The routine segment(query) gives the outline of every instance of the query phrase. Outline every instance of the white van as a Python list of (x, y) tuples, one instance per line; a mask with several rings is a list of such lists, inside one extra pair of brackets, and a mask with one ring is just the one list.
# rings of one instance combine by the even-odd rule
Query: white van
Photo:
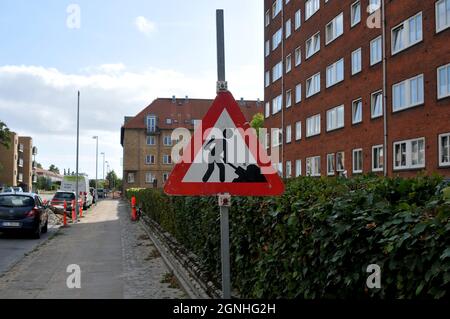
[[(78, 191), (83, 201), (83, 209), (85, 210), (93, 205), (93, 198), (90, 192), (89, 184), (89, 180), (87, 176), (79, 176), (78, 181)], [(76, 192), (76, 180), (77, 180), (76, 176), (64, 176), (61, 186), (60, 191), (71, 192)]]

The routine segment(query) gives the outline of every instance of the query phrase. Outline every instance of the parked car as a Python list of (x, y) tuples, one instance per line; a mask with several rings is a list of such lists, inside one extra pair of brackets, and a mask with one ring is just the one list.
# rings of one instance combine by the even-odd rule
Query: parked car
[(13, 187), (14, 192), (24, 192), (22, 188), (20, 187)]
[(105, 198), (105, 190), (103, 189), (97, 189), (98, 198)]
[(51, 201), (51, 206), (52, 208), (56, 213), (65, 211), (64, 210), (64, 202), (65, 200), (67, 205), (66, 214), (67, 216), (71, 217), (72, 211), (72, 200), (76, 200), (76, 196), (75, 192), (71, 192), (57, 191)]
[[(89, 187), (89, 180), (87, 176), (79, 176), (78, 183), (78, 191), (81, 196), (83, 201), (83, 209), (86, 210), (93, 205), (93, 197), (90, 192)], [(76, 176), (64, 176), (61, 186), (60, 191), (71, 192), (76, 192), (77, 181)]]
[(14, 193), (14, 188), (12, 187), (5, 187), (2, 189), (2, 193)]
[(0, 193), (0, 232), (4, 232), (21, 231), (29, 233), (32, 237), (37, 239), (40, 238), (42, 233), (46, 233), (48, 230), (48, 220), (49, 206), (43, 204), (42, 199), (37, 194), (31, 193)]

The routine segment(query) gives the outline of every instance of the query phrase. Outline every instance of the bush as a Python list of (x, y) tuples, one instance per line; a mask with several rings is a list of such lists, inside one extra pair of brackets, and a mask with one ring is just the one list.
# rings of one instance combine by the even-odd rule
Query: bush
[[(316, 179), (304, 177), (287, 181), (285, 194), (277, 198), (235, 197), (230, 214), (232, 269), (233, 285), (243, 297), (250, 298), (402, 298), (447, 298), (450, 285), (450, 201), (447, 190), (439, 177), (419, 177), (412, 179), (395, 178), (391, 179), (368, 176), (351, 179), (329, 178)], [(136, 195), (138, 202), (146, 213), (188, 249), (199, 256), (212, 279), (219, 283), (220, 275), (220, 224), (216, 197), (169, 197), (157, 190), (128, 190), (127, 196)], [(369, 275), (366, 271), (369, 264), (378, 264), (381, 268), (382, 289), (366, 289), (366, 280)]]

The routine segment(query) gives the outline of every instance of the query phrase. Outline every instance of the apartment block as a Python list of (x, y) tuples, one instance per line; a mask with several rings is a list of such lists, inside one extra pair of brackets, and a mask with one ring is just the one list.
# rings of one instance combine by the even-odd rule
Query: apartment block
[[(194, 133), (194, 129), (205, 115), (212, 104), (214, 100), (204, 99), (191, 99), (187, 97), (179, 99), (174, 98), (158, 98), (134, 117), (125, 117), (124, 123), (121, 129), (121, 142), (123, 149), (123, 189), (140, 188), (163, 187), (169, 176), (174, 166), (171, 156), (172, 149), (176, 142), (171, 139), (173, 129), (184, 128)], [(242, 99), (238, 102), (248, 122), (258, 113), (263, 113), (263, 103), (259, 101), (249, 101)]]
[(23, 137), (19, 136), (15, 133), (12, 133), (10, 147), (8, 150), (5, 146), (0, 146), (0, 162), (1, 166), (0, 171), (0, 185), (9, 186), (17, 186), (21, 187), (26, 191), (32, 191), (35, 180), (34, 175), (35, 162), (33, 158), (37, 153), (37, 148), (33, 146), (33, 142), (31, 137)]
[(265, 0), (265, 126), (270, 129), (280, 129), (277, 133), (267, 136), (268, 147), (281, 143), (279, 173), (286, 177), (303, 175), (320, 176), (350, 175), (372, 173), (394, 176), (413, 176), (422, 171), (426, 174), (438, 173), (450, 178), (450, 0), (395, 0), (391, 1), (373, 0)]

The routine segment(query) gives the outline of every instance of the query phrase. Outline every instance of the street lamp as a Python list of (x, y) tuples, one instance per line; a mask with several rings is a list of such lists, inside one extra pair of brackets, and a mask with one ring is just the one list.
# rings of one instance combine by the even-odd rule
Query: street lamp
[(103, 157), (103, 181), (105, 181), (105, 152), (101, 152), (101, 154)]
[(98, 140), (99, 140), (98, 136), (93, 136), (93, 140), (94, 138), (96, 141), (96, 173), (95, 186), (95, 190), (94, 194), (96, 198), (95, 198), (97, 202), (98, 195), (97, 197), (98, 183)]

